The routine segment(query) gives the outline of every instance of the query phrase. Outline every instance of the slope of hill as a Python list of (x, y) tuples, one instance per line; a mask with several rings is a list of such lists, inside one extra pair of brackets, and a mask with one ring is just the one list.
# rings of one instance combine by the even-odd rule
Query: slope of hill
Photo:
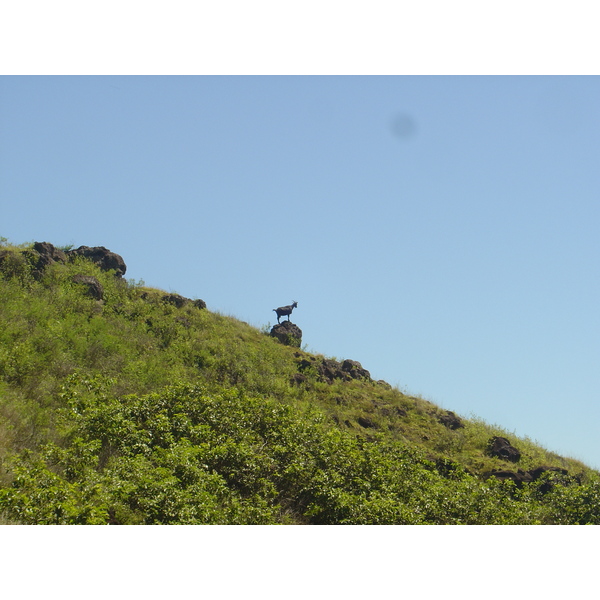
[(194, 301), (123, 279), (125, 265), (120, 257), (101, 248), (63, 251), (48, 244), (4, 245), (0, 249), (0, 522), (42, 524), (200, 524), (204, 523), (375, 524), (569, 524), (600, 523), (600, 474), (577, 461), (560, 456), (481, 421), (461, 418), (420, 398), (404, 394), (385, 383), (373, 381), (359, 363), (312, 355), (239, 321), (207, 309), (203, 301)]

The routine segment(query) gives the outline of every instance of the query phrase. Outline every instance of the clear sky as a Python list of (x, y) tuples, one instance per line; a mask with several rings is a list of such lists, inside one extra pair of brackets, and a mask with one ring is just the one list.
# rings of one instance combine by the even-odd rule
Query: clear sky
[(292, 319), (302, 330), (306, 350), (359, 361), (376, 377), (467, 417), (476, 416), (599, 469), (600, 373), (599, 265), (600, 181), (600, 81), (599, 77), (371, 76), (5, 77), (0, 78), (0, 234), (14, 243), (46, 240), (56, 245), (102, 245), (124, 256), (128, 278), (205, 301), (210, 309), (234, 316), (260, 328), (276, 323), (275, 307), (299, 301)]

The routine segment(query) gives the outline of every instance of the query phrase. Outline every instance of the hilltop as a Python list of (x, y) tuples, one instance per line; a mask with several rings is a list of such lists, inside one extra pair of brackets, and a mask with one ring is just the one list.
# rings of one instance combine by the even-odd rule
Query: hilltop
[(124, 279), (126, 264), (121, 256), (102, 247), (58, 248), (48, 242), (16, 245), (0, 245), (0, 522), (42, 524), (207, 524), (345, 524), (569, 524), (600, 523), (600, 473), (579, 462), (559, 455), (483, 421), (465, 418), (373, 378), (358, 361), (308, 353), (299, 347), (300, 328), (259, 329), (212, 309), (205, 299), (190, 299)]

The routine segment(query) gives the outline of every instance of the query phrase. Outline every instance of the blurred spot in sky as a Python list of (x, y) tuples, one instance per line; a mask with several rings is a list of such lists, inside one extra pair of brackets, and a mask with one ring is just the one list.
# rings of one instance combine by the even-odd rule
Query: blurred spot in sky
[(397, 113), (392, 118), (390, 122), (390, 129), (392, 134), (397, 138), (403, 141), (412, 138), (416, 133), (417, 129), (415, 121), (409, 114), (403, 113)]

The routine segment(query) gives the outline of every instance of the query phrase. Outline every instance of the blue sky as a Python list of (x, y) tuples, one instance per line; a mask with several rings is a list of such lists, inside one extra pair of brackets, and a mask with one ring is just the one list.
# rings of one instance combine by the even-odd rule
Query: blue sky
[(13, 242), (48, 241), (58, 245), (103, 245), (125, 257), (128, 278), (206, 301), (209, 308), (262, 327), (277, 322), (272, 308), (299, 301), (292, 320), (301, 328), (307, 350), (360, 361), (374, 376), (467, 417), (476, 416), (600, 469), (598, 434), (600, 387), (599, 253), (600, 187), (600, 81), (599, 77), (369, 76), (9, 77), (0, 77), (0, 234)]

